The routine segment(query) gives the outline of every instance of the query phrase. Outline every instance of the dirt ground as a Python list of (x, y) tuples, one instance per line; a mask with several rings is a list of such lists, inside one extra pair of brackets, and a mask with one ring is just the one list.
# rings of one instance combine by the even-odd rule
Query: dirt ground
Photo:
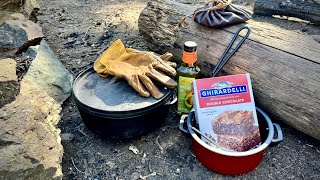
[[(130, 141), (119, 141), (104, 139), (92, 133), (83, 123), (73, 100), (69, 98), (63, 105), (62, 118), (59, 125), (63, 134), (67, 132), (75, 136), (70, 140), (63, 140), (64, 152), (62, 166), (65, 179), (138, 179), (142, 176), (150, 175), (147, 179), (232, 179), (320, 179), (320, 142), (282, 124), (285, 140), (277, 146), (267, 148), (262, 162), (257, 169), (245, 175), (233, 177), (217, 174), (203, 167), (196, 158), (191, 149), (191, 137), (181, 132), (178, 127), (179, 116), (175, 114), (175, 107), (171, 108), (164, 125), (152, 133)], [(39, 21), (51, 47), (58, 57), (71, 73), (76, 77), (77, 73), (85, 67), (93, 62), (107, 45), (117, 38), (121, 38), (127, 47), (146, 49), (145, 43), (139, 34), (137, 21), (140, 13), (147, 3), (148, 0), (39, 0), (41, 7)], [(279, 19), (256, 17), (257, 20), (275, 23), (284, 28), (306, 34), (319, 34), (320, 28), (304, 22), (289, 21), (283, 18)], [(236, 3), (245, 5), (252, 10), (252, 0), (248, 1), (235, 1)], [(128, 147), (135, 146), (139, 151), (138, 155), (132, 152)]]

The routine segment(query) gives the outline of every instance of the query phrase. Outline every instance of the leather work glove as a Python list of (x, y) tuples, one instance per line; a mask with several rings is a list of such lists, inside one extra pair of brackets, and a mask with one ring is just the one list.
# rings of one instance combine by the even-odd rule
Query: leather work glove
[(148, 97), (151, 95), (157, 99), (163, 98), (164, 94), (160, 92), (158, 88), (154, 85), (150, 78), (154, 79), (160, 82), (169, 88), (174, 88), (178, 85), (175, 81), (168, 76), (156, 70), (160, 70), (171, 76), (175, 76), (176, 72), (174, 68), (175, 64), (168, 61), (166, 61), (171, 59), (172, 55), (173, 54), (167, 53), (160, 57), (151, 52), (145, 51), (141, 51), (134, 49), (125, 47), (121, 40), (117, 40), (111, 44), (108, 49), (104, 51), (100, 57), (95, 61), (94, 65), (94, 69), (100, 76), (105, 77), (108, 75), (112, 75), (118, 78), (125, 78), (130, 86), (132, 86), (141, 96)]

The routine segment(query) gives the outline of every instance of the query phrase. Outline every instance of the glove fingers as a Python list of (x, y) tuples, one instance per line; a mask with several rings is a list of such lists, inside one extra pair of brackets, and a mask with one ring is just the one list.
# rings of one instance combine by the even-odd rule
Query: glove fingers
[(171, 53), (167, 52), (159, 57), (161, 58), (161, 59), (165, 61), (171, 61), (171, 60), (173, 56)]
[[(162, 71), (171, 76), (175, 76), (176, 74), (176, 72), (174, 68), (173, 67), (172, 65), (171, 67), (169, 63), (173, 63), (168, 61), (167, 62), (163, 62), (164, 64), (159, 63), (154, 66), (154, 68)], [(172, 68), (172, 70), (168, 68), (168, 67)]]
[(165, 85), (165, 86), (169, 88), (173, 88), (177, 87), (177, 82), (176, 82), (168, 76), (163, 74), (164, 73), (161, 73), (154, 69), (152, 69), (147, 73), (147, 77), (148, 76), (160, 82)]
[(147, 52), (146, 54), (152, 59), (152, 61), (156, 62), (153, 66), (158, 69), (160, 68), (163, 71), (172, 76), (175, 76), (176, 74), (176, 70), (174, 68), (170, 66), (166, 63), (164, 63), (169, 61), (164, 61), (158, 56), (151, 52)]
[(166, 63), (167, 65), (172, 67), (175, 68), (177, 67), (177, 64), (175, 62), (165, 61), (164, 60), (165, 65)]
[(138, 92), (141, 96), (145, 97), (149, 97), (150, 95), (150, 93), (146, 89), (141, 82), (140, 83), (139, 76), (137, 75), (133, 75), (135, 76), (129, 76), (131, 77), (126, 76), (124, 77), (127, 81), (129, 85), (133, 87), (134, 90)]
[(139, 77), (145, 86), (149, 91), (151, 94), (155, 99), (159, 99), (163, 97), (164, 95), (153, 83), (151, 80), (151, 79), (144, 75), (139, 75)]
[(133, 52), (137, 53), (138, 52), (142, 52), (136, 49), (130, 48), (126, 48), (126, 52), (129, 53)]
[(169, 62), (172, 60), (173, 55), (171, 53), (167, 52), (166, 53), (160, 56), (160, 57), (164, 62), (165, 63), (169, 66), (173, 67), (174, 68), (178, 67), (177, 66), (177, 64), (173, 62)]
[[(176, 74), (176, 70), (172, 67), (166, 63), (159, 57), (155, 55), (151, 55), (151, 58), (155, 58), (153, 59), (158, 62), (154, 67), (157, 69), (161, 69), (164, 73), (165, 72), (171, 76), (175, 76)], [(167, 60), (166, 62), (168, 62)]]

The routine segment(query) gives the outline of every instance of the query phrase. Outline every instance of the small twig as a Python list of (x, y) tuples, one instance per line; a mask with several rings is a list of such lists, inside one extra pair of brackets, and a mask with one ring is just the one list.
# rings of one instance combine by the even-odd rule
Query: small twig
[(271, 179), (275, 179), (269, 174), (268, 177)]
[(282, 147), (286, 149), (290, 150), (292, 149), (287, 146), (283, 145)]
[(150, 161), (148, 164), (148, 168), (150, 172), (152, 172), (151, 163)]
[(116, 155), (118, 157), (123, 155), (124, 154), (126, 153), (124, 152), (121, 153)]
[(314, 175), (310, 176), (310, 178), (312, 178), (319, 177), (320, 175)]
[(8, 2), (6, 2), (1, 5), (3, 7), (11, 3), (10, 1)]
[(71, 156), (71, 160), (74, 167), (78, 172), (85, 174), (85, 172), (79, 170), (76, 166), (72, 157)]
[(85, 39), (89, 31), (92, 27), (93, 26), (89, 26), (89, 27), (85, 33), (82, 39), (83, 42), (87, 44), (87, 41)]
[(162, 154), (164, 150), (162, 146), (160, 145), (159, 141), (160, 135), (156, 138), (155, 143), (161, 151), (161, 155)]
[(87, 134), (82, 131), (83, 130), (78, 129), (79, 132), (85, 136), (89, 136)]
[(139, 175), (141, 176), (139, 178), (143, 180), (147, 180), (145, 179), (152, 176), (156, 176), (158, 174), (155, 172), (152, 173), (148, 175), (144, 176)]
[(279, 170), (283, 171), (291, 167), (293, 164), (289, 164), (291, 165), (285, 167)]
[(130, 145), (129, 148), (129, 150), (133, 152), (133, 153), (137, 155), (138, 153), (139, 155), (139, 150), (137, 149), (138, 148), (133, 145)]
[(162, 159), (162, 160), (166, 161), (166, 158), (164, 158), (157, 156), (152, 156), (158, 158), (158, 159)]
[(305, 145), (313, 148), (314, 146), (310, 144), (307, 144)]

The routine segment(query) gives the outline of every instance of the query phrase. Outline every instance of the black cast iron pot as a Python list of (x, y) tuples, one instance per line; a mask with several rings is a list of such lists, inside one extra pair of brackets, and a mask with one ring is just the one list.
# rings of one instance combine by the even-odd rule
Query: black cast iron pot
[(141, 96), (129, 86), (125, 80), (119, 79), (113, 83), (112, 77), (101, 78), (91, 67), (78, 75), (73, 84), (73, 96), (80, 113), (82, 119), (87, 127), (94, 132), (105, 137), (120, 138), (128, 139), (138, 137), (159, 128), (165, 120), (171, 105), (175, 103), (177, 100), (174, 90), (158, 86), (161, 92), (165, 94), (164, 97), (158, 100), (152, 97), (146, 98)]

